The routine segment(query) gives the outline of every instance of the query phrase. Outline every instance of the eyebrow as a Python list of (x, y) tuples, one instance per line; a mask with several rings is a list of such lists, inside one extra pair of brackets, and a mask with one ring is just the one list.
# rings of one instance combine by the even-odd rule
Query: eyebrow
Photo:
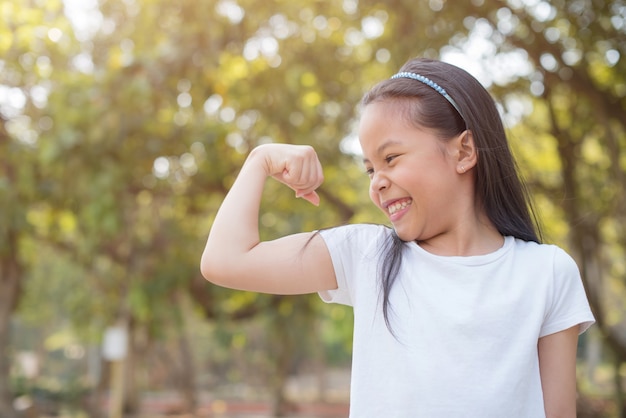
[[(400, 141), (389, 139), (378, 147), (376, 150), (376, 155), (379, 155), (383, 153), (385, 149), (391, 146), (398, 145), (400, 144)], [(364, 163), (369, 163), (370, 161), (369, 159), (365, 158), (364, 157), (363, 162)]]

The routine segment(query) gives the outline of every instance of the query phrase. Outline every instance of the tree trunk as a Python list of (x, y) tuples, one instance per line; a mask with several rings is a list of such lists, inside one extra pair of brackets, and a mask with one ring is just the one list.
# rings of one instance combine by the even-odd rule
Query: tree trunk
[[(596, 324), (608, 345), (620, 361), (626, 362), (626, 342), (619, 331), (607, 324), (606, 306), (604, 296), (604, 290), (605, 263), (602, 254), (603, 240), (598, 226), (601, 220), (601, 215), (590, 212), (584, 205), (584, 201), (579, 190), (582, 186), (577, 178), (577, 173), (583, 163), (580, 157), (582, 142), (577, 138), (572, 137), (570, 132), (560, 127), (557, 121), (555, 106), (551, 103), (555, 98), (548, 100), (551, 125), (551, 133), (557, 140), (559, 158), (561, 163), (561, 172), (563, 179), (564, 195), (562, 199), (565, 216), (570, 228), (569, 235), (572, 246), (572, 254), (579, 264), (588, 299), (596, 320)], [(551, 90), (546, 89), (548, 98)]]
[(284, 417), (289, 415), (293, 411), (293, 407), (286, 398), (285, 393), (285, 388), (289, 373), (289, 365), (292, 355), (292, 351), (286, 347), (290, 344), (286, 342), (285, 349), (276, 353), (277, 355), (274, 360), (275, 366), (275, 373), (272, 379), (271, 385), (272, 405), (272, 417)]
[(276, 321), (270, 325), (273, 329), (271, 333), (274, 337), (272, 354), (273, 368), (273, 375), (270, 383), (270, 387), (272, 398), (272, 417), (282, 417), (290, 415), (294, 412), (295, 405), (292, 405), (286, 398), (285, 393), (286, 385), (289, 375), (290, 369), (294, 356), (295, 345), (290, 330), (291, 323), (289, 318), (279, 314)]
[(624, 397), (624, 393), (621, 373), (622, 361), (618, 359), (614, 359), (614, 377), (615, 397), (617, 416), (619, 418), (626, 418), (626, 407)]
[(178, 388), (183, 401), (182, 412), (189, 414), (193, 417), (198, 406), (198, 398), (196, 390), (196, 383), (195, 364), (192, 345), (190, 343), (187, 317), (185, 310), (189, 309), (189, 300), (181, 292), (177, 292), (174, 296), (174, 301), (176, 308), (176, 317), (178, 325), (178, 344), (179, 370), (177, 374)]
[(197, 407), (197, 400), (195, 382), (194, 363), (192, 350), (186, 335), (183, 330), (180, 335), (178, 340), (181, 363), (180, 378), (180, 392), (182, 396), (184, 404), (183, 406), (184, 412), (193, 415)]
[(127, 354), (124, 360), (124, 406), (123, 408), (125, 415), (133, 416), (138, 414), (141, 408), (141, 398), (139, 389), (137, 383), (136, 375), (137, 365), (137, 354), (139, 349), (137, 346), (136, 335), (137, 325), (135, 322), (134, 317), (127, 321), (128, 343)]
[(10, 367), (11, 363), (10, 356), (10, 324), (12, 315), (16, 307), (19, 296), (20, 290), (19, 282), (22, 269), (17, 257), (17, 235), (10, 229), (6, 236), (8, 241), (4, 247), (8, 252), (0, 255), (0, 416), (6, 418), (13, 418), (18, 416), (13, 407), (13, 400), (10, 387)]

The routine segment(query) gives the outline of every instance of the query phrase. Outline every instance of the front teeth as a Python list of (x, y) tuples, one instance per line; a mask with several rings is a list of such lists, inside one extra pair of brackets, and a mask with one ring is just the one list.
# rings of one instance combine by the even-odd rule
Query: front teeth
[(392, 215), (398, 211), (405, 208), (410, 205), (411, 201), (412, 200), (403, 200), (405, 201), (395, 203), (388, 206), (388, 210), (390, 215)]

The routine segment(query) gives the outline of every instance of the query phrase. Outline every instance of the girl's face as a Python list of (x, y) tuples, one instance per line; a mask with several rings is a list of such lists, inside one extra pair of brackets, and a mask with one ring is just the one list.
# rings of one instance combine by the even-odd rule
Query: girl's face
[(369, 193), (372, 200), (388, 217), (400, 238), (405, 241), (425, 241), (455, 230), (463, 217), (461, 212), (463, 204), (457, 205), (460, 193), (459, 154), (455, 149), (455, 140), (445, 142), (435, 136), (434, 132), (424, 129), (418, 129), (410, 125), (403, 115), (402, 104), (392, 101), (373, 102), (365, 107), (359, 126), (359, 138), (363, 152), (365, 167), (371, 180)]

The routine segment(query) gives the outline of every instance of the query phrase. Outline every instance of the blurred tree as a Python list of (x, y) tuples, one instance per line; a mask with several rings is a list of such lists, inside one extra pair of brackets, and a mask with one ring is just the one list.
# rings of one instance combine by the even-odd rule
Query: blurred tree
[[(237, 170), (248, 147), (264, 140), (288, 141), (288, 136), (298, 134), (302, 142), (311, 142), (310, 127), (328, 144), (328, 154), (336, 158), (337, 121), (353, 108), (329, 101), (324, 113), (316, 111), (322, 97), (313, 71), (302, 67), (296, 71), (285, 66), (288, 76), (277, 72), (268, 79), (270, 66), (264, 55), (246, 60), (239, 54), (256, 35), (248, 29), (260, 30), (272, 13), (246, 16), (239, 26), (235, 24), (237, 6), (205, 1), (205, 9), (194, 2), (144, 2), (139, 4), (117, 1), (101, 2), (99, 9), (73, 11), (94, 25), (80, 28), (54, 27), (49, 30), (55, 40), (66, 46), (66, 54), (45, 61), (50, 85), (41, 92), (46, 106), (23, 108), (30, 125), (45, 123), (46, 128), (33, 138), (41, 171), (50, 190), (41, 206), (30, 209), (38, 232), (45, 231), (60, 212), (73, 221), (71, 234), (40, 234), (59, 248), (70, 252), (86, 273), (83, 285), (98, 293), (98, 299), (75, 305), (70, 312), (78, 328), (100, 327), (122, 320), (133, 333), (154, 335), (172, 316), (174, 290), (197, 276), (198, 228), (207, 206), (215, 208)], [(347, 220), (354, 210), (330, 190), (323, 193), (342, 215), (333, 218)], [(290, 232), (316, 225), (303, 215), (282, 222), (281, 231)], [(260, 102), (245, 93), (256, 82), (273, 92)], [(298, 104), (286, 106), (291, 100), (278, 100), (285, 77), (291, 79), (290, 94)], [(136, 410), (138, 398), (129, 392), (127, 410)], [(306, 100), (299, 99), (299, 90), (303, 84), (310, 90)], [(265, 223), (272, 228), (281, 217), (265, 218)], [(288, 207), (292, 198), (284, 194), (280, 200)], [(44, 12), (59, 15), (58, 4)], [(287, 123), (286, 112), (293, 112), (293, 123)], [(135, 354), (133, 349), (127, 363), (132, 365)], [(51, 56), (48, 50), (38, 51), (40, 56)], [(136, 338), (131, 334), (131, 346), (136, 349)], [(157, 36), (152, 29), (156, 24), (160, 29)], [(299, 132), (291, 125), (301, 125), (306, 120)], [(340, 93), (335, 82), (333, 93)], [(261, 23), (251, 20), (258, 15)], [(136, 387), (130, 380), (126, 387)]]
[(0, 217), (0, 414), (4, 417), (15, 417), (12, 405), (9, 374), (11, 364), (9, 355), (10, 341), (10, 318), (18, 305), (22, 292), (22, 280), (28, 267), (25, 263), (24, 239), (34, 232), (27, 218), (30, 210), (39, 205), (49, 194), (48, 185), (38, 163), (40, 157), (37, 147), (37, 135), (48, 128), (52, 121), (32, 119), (29, 113), (36, 112), (45, 106), (45, 92), (49, 86), (52, 63), (62, 58), (72, 47), (66, 43), (60, 42), (59, 32), (69, 24), (59, 16), (60, 2), (50, 1), (46, 10), (22, 2), (9, 0), (0, 4), (0, 94), (3, 99), (0, 105), (0, 199), (2, 206)]
[[(4, 353), (10, 346), (10, 320), (21, 294), (21, 285), (20, 281), (24, 268), (19, 252), (20, 238), (23, 232), (19, 224), (26, 224), (23, 215), (22, 199), (18, 198), (19, 191), (15, 186), (18, 182), (24, 182), (23, 175), (29, 176), (26, 168), (10, 162), (17, 155), (22, 153), (20, 149), (12, 149), (5, 127), (5, 120), (0, 118), (0, 156), (2, 156), (2, 183), (0, 187), (0, 196), (2, 196), (2, 221), (0, 225), (0, 346)], [(11, 364), (7, 355), (2, 355), (0, 359), (0, 415), (10, 418), (14, 416), (8, 378)]]

